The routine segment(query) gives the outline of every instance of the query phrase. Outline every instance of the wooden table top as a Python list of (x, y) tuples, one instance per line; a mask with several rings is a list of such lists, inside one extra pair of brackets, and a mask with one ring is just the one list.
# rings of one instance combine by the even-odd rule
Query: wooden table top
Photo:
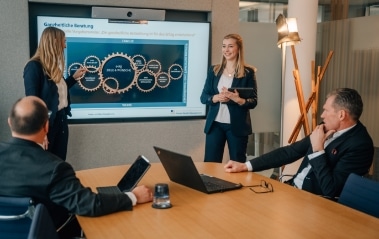
[[(169, 183), (170, 197), (173, 207), (169, 209), (153, 209), (151, 203), (139, 204), (131, 211), (124, 211), (100, 217), (77, 217), (85, 233), (87, 239), (108, 238), (116, 239), (121, 238), (278, 238), (318, 238), (379, 238), (379, 219), (315, 195), (251, 172), (237, 173), (225, 173), (222, 164), (198, 162), (196, 165), (200, 173), (204, 173), (247, 186), (259, 184), (262, 179), (271, 183), (274, 189), (273, 193), (256, 194), (246, 187), (237, 190), (213, 194), (205, 194), (170, 181), (161, 163), (154, 163), (140, 183), (153, 188), (156, 183)], [(95, 191), (97, 186), (103, 186), (116, 185), (129, 166), (123, 165), (77, 171), (77, 175), (85, 186), (89, 186)]]

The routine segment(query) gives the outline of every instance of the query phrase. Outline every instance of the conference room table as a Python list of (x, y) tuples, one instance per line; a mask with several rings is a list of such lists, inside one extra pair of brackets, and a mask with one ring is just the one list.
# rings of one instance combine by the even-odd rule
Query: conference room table
[[(79, 222), (87, 239), (122, 238), (274, 238), (308, 238), (379, 238), (379, 219), (329, 200), (252, 172), (234, 173), (225, 173), (222, 164), (197, 162), (196, 166), (199, 172), (214, 176), (237, 183), (241, 183), (244, 187), (240, 189), (220, 193), (206, 194), (170, 181), (161, 163), (154, 163), (138, 185), (146, 185), (154, 189), (155, 183), (168, 183), (172, 208), (166, 209), (158, 209), (152, 208), (152, 203), (138, 204), (130, 211), (123, 211), (99, 217), (91, 217), (77, 216)], [(90, 187), (95, 191), (97, 186), (103, 186), (116, 185), (130, 165), (121, 165), (77, 171), (77, 175), (83, 184)], [(267, 193), (254, 193), (248, 186), (260, 184), (262, 179), (272, 184), (274, 191)]]

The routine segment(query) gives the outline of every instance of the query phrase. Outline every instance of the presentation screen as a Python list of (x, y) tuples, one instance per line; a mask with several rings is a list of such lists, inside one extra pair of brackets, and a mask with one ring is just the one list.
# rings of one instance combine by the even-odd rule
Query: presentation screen
[(65, 77), (72, 75), (79, 67), (85, 67), (89, 70), (79, 79), (77, 84), (70, 89), (72, 114), (70, 122), (80, 122), (136, 119), (193, 118), (203, 118), (206, 113), (206, 107), (200, 101), (200, 96), (206, 77), (209, 59), (209, 23), (188, 22), (150, 21), (114, 21), (106, 19), (55, 17), (38, 16), (37, 21), (38, 41), (45, 27), (53, 26), (62, 29), (66, 35), (65, 64)]

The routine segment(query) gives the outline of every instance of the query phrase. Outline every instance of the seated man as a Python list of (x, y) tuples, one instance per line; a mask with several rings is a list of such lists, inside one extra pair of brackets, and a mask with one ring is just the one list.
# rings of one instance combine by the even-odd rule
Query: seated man
[(355, 173), (359, 175), (363, 175), (367, 174), (372, 163), (374, 150), (372, 139), (359, 119), (363, 110), (363, 105), (361, 97), (356, 90), (345, 88), (335, 90), (328, 94), (321, 117), (323, 120), (323, 124), (317, 126), (312, 133), (301, 140), (290, 145), (276, 149), (259, 157), (253, 159), (245, 163), (240, 163), (233, 161), (229, 161), (224, 167), (226, 172), (259, 171), (282, 166), (294, 162), (300, 158), (304, 157), (302, 162), (297, 172), (294, 176), (288, 183), (298, 188), (320, 195), (332, 198), (338, 197), (350, 173)]
[[(8, 121), (10, 127), (12, 132), (12, 137), (9, 141), (0, 144), (0, 189), (0, 195), (5, 196), (26, 196), (34, 199), (36, 203), (42, 203), (47, 207), (56, 227), (60, 227), (69, 217), (69, 213), (86, 216), (99, 216), (125, 210), (131, 210), (136, 203), (144, 203), (152, 201), (152, 192), (147, 186), (141, 186), (137, 187), (131, 192), (115, 194), (97, 194), (92, 192), (90, 188), (84, 187), (76, 176), (72, 166), (58, 157), (43, 149), (42, 145), (48, 130), (48, 110), (44, 102), (40, 99), (34, 96), (27, 96), (17, 101), (12, 107)], [(61, 233), (61, 238), (66, 237), (65, 232), (81, 231), (75, 220), (64, 228)]]

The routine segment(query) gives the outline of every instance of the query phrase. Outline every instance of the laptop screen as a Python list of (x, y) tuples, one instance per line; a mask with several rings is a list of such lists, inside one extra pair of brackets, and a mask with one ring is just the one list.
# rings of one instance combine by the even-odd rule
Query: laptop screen
[(131, 191), (138, 183), (142, 178), (143, 176), (151, 166), (149, 161), (142, 155), (140, 155), (131, 166), (129, 169), (117, 185), (120, 190), (123, 191)]

